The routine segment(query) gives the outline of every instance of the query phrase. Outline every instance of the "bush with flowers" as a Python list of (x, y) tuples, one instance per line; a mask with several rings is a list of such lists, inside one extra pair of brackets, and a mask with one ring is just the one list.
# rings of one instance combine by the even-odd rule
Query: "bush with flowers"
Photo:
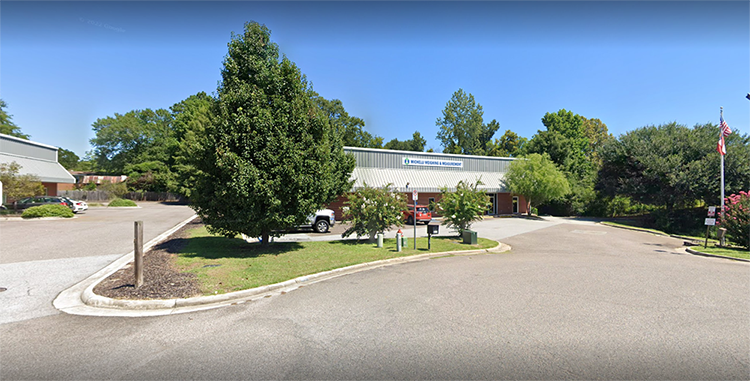
[(483, 191), (476, 188), (483, 183), (479, 181), (472, 185), (461, 181), (456, 185), (456, 191), (450, 191), (446, 188), (441, 188), (441, 199), (438, 204), (439, 211), (444, 217), (443, 224), (457, 231), (460, 237), (464, 231), (469, 229), (474, 221), (481, 220), (483, 215), (491, 204), (488, 195)]
[(750, 191), (742, 191), (725, 198), (725, 217), (721, 222), (721, 226), (727, 229), (726, 236), (729, 241), (744, 247), (750, 250)]
[(382, 188), (373, 188), (364, 183), (364, 188), (347, 195), (348, 199), (342, 209), (343, 220), (351, 221), (352, 225), (341, 235), (344, 238), (356, 233), (358, 237), (369, 236), (370, 242), (374, 241), (377, 233), (381, 233), (393, 226), (403, 226), (403, 212), (407, 207), (403, 194), (391, 191), (392, 184), (388, 184)]

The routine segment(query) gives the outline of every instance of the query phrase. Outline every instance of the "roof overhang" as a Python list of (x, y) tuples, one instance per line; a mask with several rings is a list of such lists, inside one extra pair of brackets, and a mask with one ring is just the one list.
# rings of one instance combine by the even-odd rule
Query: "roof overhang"
[(15, 162), (20, 165), (19, 175), (36, 175), (42, 182), (55, 183), (76, 183), (75, 178), (61, 165), (57, 162), (3, 153), (0, 153), (0, 163), (8, 163)]
[[(477, 188), (488, 193), (507, 193), (508, 191), (503, 182), (503, 174), (499, 173), (485, 172), (457, 171), (429, 170), (397, 169), (387, 169), (368, 167), (356, 167), (352, 173), (350, 180), (354, 180), (353, 190), (364, 188), (365, 183), (371, 187), (382, 187), (388, 184), (392, 184), (394, 190), (400, 192), (410, 192), (414, 190), (421, 192), (438, 193), (444, 187), (451, 191), (455, 191), (460, 180), (473, 185), (478, 179), (482, 183)], [(410, 184), (407, 189), (406, 183)]]

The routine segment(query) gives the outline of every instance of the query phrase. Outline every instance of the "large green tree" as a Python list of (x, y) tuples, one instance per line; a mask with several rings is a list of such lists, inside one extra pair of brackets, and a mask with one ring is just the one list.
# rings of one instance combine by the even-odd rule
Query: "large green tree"
[(570, 188), (567, 180), (565, 176), (550, 159), (548, 155), (531, 154), (523, 158), (512, 162), (504, 177), (504, 181), (508, 189), (515, 194), (523, 195), (527, 203), (527, 213), (531, 216), (531, 206), (536, 206), (546, 201), (562, 197), (570, 192)]
[(125, 113), (99, 119), (92, 125), (97, 137), (91, 140), (94, 149), (90, 156), (95, 159), (96, 169), (101, 172), (115, 174), (124, 174), (128, 176), (128, 185), (132, 188), (138, 190), (164, 192), (168, 191), (189, 196), (190, 185), (194, 180), (195, 168), (192, 164), (193, 158), (192, 151), (203, 143), (206, 127), (212, 123), (214, 99), (203, 91), (173, 105), (169, 109), (147, 110), (135, 110)]
[(209, 231), (227, 236), (233, 236), (240, 233), (254, 237), (261, 236), (264, 244), (268, 244), (270, 236), (280, 236), (283, 230), (303, 223), (315, 210), (351, 188), (349, 177), (355, 165), (354, 158), (345, 154), (340, 136), (330, 125), (329, 119), (316, 104), (311, 86), (294, 63), (285, 57), (280, 59), (278, 46), (270, 40), (269, 28), (257, 23), (247, 23), (242, 34), (232, 35), (224, 62), (215, 111), (216, 122), (206, 130), (206, 141), (199, 152), (194, 153), (198, 158), (195, 164), (200, 173), (191, 194), (192, 206), (208, 225)]
[(65, 169), (70, 170), (74, 170), (77, 166), (79, 162), (80, 158), (72, 151), (62, 148), (58, 148), (58, 161)]
[(365, 125), (364, 121), (358, 117), (350, 116), (343, 107), (343, 103), (339, 99), (328, 100), (316, 94), (313, 97), (316, 103), (327, 117), (331, 126), (341, 137), (344, 146), (371, 148), (382, 148), (383, 142), (383, 138), (379, 136), (371, 134), (364, 129)]
[(519, 156), (528, 139), (517, 135), (516, 133), (510, 130), (507, 130), (500, 138), (488, 143), (487, 156), (505, 157), (514, 157)]
[[(692, 206), (698, 199), (709, 205), (718, 205), (720, 201), (720, 156), (716, 149), (719, 133), (719, 126), (712, 124), (695, 125), (692, 129), (674, 122), (657, 126), (647, 126), (631, 131), (605, 144), (601, 151), (602, 167), (599, 173), (597, 188), (609, 196), (624, 195), (642, 203), (664, 206), (669, 216), (674, 209)], [(738, 193), (750, 187), (750, 137), (736, 133), (726, 136), (727, 152), (725, 159), (725, 178), (726, 194)]]
[(172, 106), (171, 110), (173, 119), (173, 133), (178, 144), (170, 154), (172, 166), (171, 170), (175, 175), (175, 180), (170, 191), (189, 197), (191, 197), (192, 187), (199, 175), (199, 170), (196, 166), (194, 153), (203, 150), (206, 139), (206, 133), (211, 127), (214, 122), (213, 110), (215, 106), (215, 99), (204, 92), (200, 92)]
[(603, 144), (611, 138), (605, 124), (598, 119), (589, 119), (564, 109), (552, 113), (546, 113), (542, 119), (545, 130), (539, 130), (524, 147), (524, 151), (530, 153), (547, 154), (551, 159), (564, 173), (570, 185), (571, 190), (566, 197), (550, 200), (545, 206), (548, 212), (554, 214), (577, 215), (595, 212), (597, 195), (594, 189), (597, 172), (601, 164), (598, 152)]
[(397, 139), (393, 139), (387, 143), (385, 145), (383, 148), (388, 149), (395, 150), (410, 151), (423, 152), (425, 147), (426, 141), (418, 131), (413, 133), (412, 139), (401, 141)]
[(6, 102), (0, 99), (0, 133), (12, 136), (19, 138), (28, 140), (30, 136), (21, 132), (21, 130), (12, 120), (12, 115), (8, 114), (6, 110), (8, 106)]
[(154, 110), (147, 109), (143, 110), (135, 110), (122, 114), (115, 113), (114, 117), (108, 117), (97, 119), (92, 126), (96, 136), (90, 140), (98, 166), (102, 171), (113, 174), (123, 174), (126, 170), (126, 166), (137, 164), (148, 161), (165, 161), (168, 156), (164, 147), (170, 145), (172, 116), (168, 110), (162, 109)]
[(473, 95), (465, 93), (462, 89), (458, 89), (453, 95), (442, 112), (443, 116), (437, 119), (436, 124), (439, 128), (437, 138), (441, 143), (444, 149), (444, 153), (477, 155), (484, 156), (487, 152), (487, 146), (494, 134), (499, 128), (499, 124), (495, 119), (485, 125), (483, 118), (483, 107), (476, 102)]

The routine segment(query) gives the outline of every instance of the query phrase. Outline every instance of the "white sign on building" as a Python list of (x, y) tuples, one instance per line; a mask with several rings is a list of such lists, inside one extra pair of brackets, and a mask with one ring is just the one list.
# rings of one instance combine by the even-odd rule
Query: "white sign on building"
[(423, 166), (440, 167), (444, 167), (463, 168), (463, 162), (461, 161), (440, 160), (436, 159), (426, 159), (403, 157), (403, 165), (412, 166)]

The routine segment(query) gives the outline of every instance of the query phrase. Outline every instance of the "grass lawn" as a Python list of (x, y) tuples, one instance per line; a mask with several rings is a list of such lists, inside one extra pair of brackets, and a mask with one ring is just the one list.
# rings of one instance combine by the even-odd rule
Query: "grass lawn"
[[(711, 238), (708, 239), (708, 244), (706, 248), (703, 247), (705, 241), (705, 237), (691, 236), (683, 236), (702, 243), (698, 246), (691, 247), (693, 250), (709, 254), (745, 259), (750, 259), (750, 251), (740, 248), (733, 247), (729, 248), (725, 247), (717, 247), (718, 243), (718, 240)], [(659, 234), (668, 234), (658, 230), (643, 228), (636, 226), (629, 225), (621, 223), (609, 222), (601, 222), (605, 225), (626, 227)]]
[(620, 227), (632, 228), (637, 229), (641, 231), (649, 232), (657, 234), (668, 234), (661, 231), (654, 229), (646, 228), (634, 225), (630, 225), (625, 223), (614, 222), (608, 221), (604, 221), (600, 224), (611, 226)]
[(205, 296), (247, 289), (276, 283), (302, 276), (357, 264), (392, 258), (428, 253), (492, 248), (498, 246), (498, 242), (478, 237), (478, 245), (463, 245), (458, 237), (432, 237), (431, 250), (427, 251), (427, 238), (417, 238), (417, 250), (413, 249), (413, 237), (408, 240), (409, 245), (400, 252), (396, 252), (396, 239), (385, 239), (383, 249), (364, 241), (322, 241), (274, 243), (265, 248), (256, 243), (248, 243), (238, 238), (227, 238), (209, 234), (203, 226), (190, 231), (187, 244), (176, 257), (176, 265), (179, 270), (196, 274), (200, 282), (200, 287)]
[(737, 248), (731, 248), (719, 247), (708, 245), (705, 249), (702, 245), (691, 248), (694, 250), (708, 254), (717, 255), (736, 258), (746, 259), (750, 260), (750, 251), (745, 249)]

